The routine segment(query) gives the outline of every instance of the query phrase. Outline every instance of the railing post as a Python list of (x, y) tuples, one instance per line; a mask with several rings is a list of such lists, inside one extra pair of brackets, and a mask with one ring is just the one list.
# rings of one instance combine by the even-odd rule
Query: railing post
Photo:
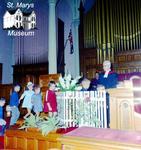
[[(72, 91), (63, 92), (63, 93), (61, 97), (58, 96), (58, 109), (63, 109), (57, 111), (61, 114), (58, 114), (59, 118), (63, 118), (63, 122), (66, 127), (72, 127), (76, 126), (76, 121), (78, 121), (78, 126), (86, 126), (99, 127), (106, 128), (107, 126), (106, 104), (106, 95), (105, 91), (90, 91), (92, 92), (86, 91), (84, 92), (80, 91), (70, 92)], [(59, 115), (62, 114), (63, 116), (63, 117)], [(62, 112), (63, 110), (63, 114)]]

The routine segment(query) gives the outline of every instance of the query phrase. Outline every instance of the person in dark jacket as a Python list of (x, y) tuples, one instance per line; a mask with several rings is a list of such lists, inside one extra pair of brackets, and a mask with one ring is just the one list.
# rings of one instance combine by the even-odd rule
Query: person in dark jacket
[(90, 90), (95, 91), (97, 90), (97, 86), (99, 85), (99, 73), (97, 72), (96, 71), (95, 76), (91, 81), (90, 86)]
[[(103, 68), (104, 72), (102, 72), (99, 76), (98, 83), (99, 81), (100, 86), (101, 86), (105, 89), (116, 88), (116, 87), (118, 83), (118, 77), (117, 73), (116, 73), (112, 71), (111, 70), (111, 62), (109, 60), (105, 60), (103, 63)], [(110, 99), (108, 91), (106, 94), (106, 98), (107, 112), (107, 127), (110, 127)]]
[(0, 100), (0, 135), (3, 135), (6, 127), (6, 121), (4, 119), (4, 115), (3, 108), (5, 104), (5, 100), (6, 99), (2, 98)]
[(111, 62), (109, 60), (105, 60), (103, 63), (103, 68), (104, 72), (100, 73), (98, 81), (100, 85), (103, 85), (105, 89), (114, 88), (116, 88), (118, 81), (118, 77), (117, 73), (116, 73), (112, 71), (111, 70)]
[(12, 93), (10, 97), (10, 104), (9, 104), (11, 108), (11, 114), (10, 125), (14, 125), (17, 121), (19, 117), (20, 113), (18, 108), (19, 104), (19, 97), (18, 93), (20, 90), (20, 86), (19, 85), (15, 85), (14, 87), (14, 91)]

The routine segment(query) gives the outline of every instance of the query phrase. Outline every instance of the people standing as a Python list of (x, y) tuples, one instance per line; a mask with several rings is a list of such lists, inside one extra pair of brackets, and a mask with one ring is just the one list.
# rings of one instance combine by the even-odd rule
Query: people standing
[(95, 91), (97, 90), (97, 87), (99, 83), (99, 73), (97, 72), (96, 71), (95, 76), (91, 81), (90, 86), (90, 90)]
[[(98, 85), (98, 89), (102, 87), (102, 88), (107, 89), (112, 88), (116, 88), (116, 87), (118, 83), (118, 77), (117, 73), (113, 72), (111, 69), (111, 62), (109, 60), (105, 60), (103, 63), (103, 68), (104, 72), (103, 72), (99, 75), (99, 79), (98, 81), (100, 85)], [(107, 114), (107, 127), (110, 127), (110, 99), (109, 94), (110, 93), (106, 92), (106, 98)]]
[(11, 110), (11, 114), (10, 125), (14, 125), (17, 121), (19, 117), (20, 113), (18, 108), (19, 104), (19, 97), (18, 93), (20, 90), (20, 86), (19, 85), (15, 85), (14, 88), (14, 89), (10, 97), (10, 105), (9, 103)]
[(35, 85), (34, 88), (34, 92), (36, 92), (32, 95), (31, 99), (33, 106), (33, 110), (36, 114), (37, 118), (40, 114), (40, 112), (44, 111), (43, 110), (42, 98), (40, 90), (40, 86), (39, 85)]
[(4, 115), (3, 108), (5, 104), (5, 100), (6, 99), (2, 98), (0, 100), (0, 135), (3, 135), (6, 127), (6, 121), (4, 119)]
[(44, 104), (44, 112), (48, 112), (50, 117), (58, 115), (57, 114), (57, 103), (55, 91), (56, 87), (56, 83), (54, 81), (50, 81), (49, 84), (49, 90), (46, 91), (45, 99)]
[(99, 76), (99, 80), (98, 81), (100, 85), (104, 86), (105, 89), (114, 88), (116, 88), (116, 86), (118, 82), (118, 77), (117, 73), (113, 72), (111, 69), (111, 62), (109, 60), (105, 60), (103, 63), (103, 68), (104, 72), (100, 73)]
[(20, 100), (25, 99), (23, 101), (22, 108), (26, 108), (27, 109), (27, 113), (24, 117), (25, 120), (28, 116), (32, 115), (31, 114), (32, 106), (31, 98), (34, 93), (33, 88), (33, 83), (32, 82), (28, 82), (27, 85), (27, 90), (24, 91), (20, 98)]

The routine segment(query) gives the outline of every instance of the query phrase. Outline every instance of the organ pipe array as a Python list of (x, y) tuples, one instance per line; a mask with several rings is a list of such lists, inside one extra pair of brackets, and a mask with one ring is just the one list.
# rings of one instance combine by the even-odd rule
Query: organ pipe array
[(105, 0), (97, 0), (94, 6), (84, 17), (84, 47), (87, 48), (96, 48), (97, 50), (97, 58), (98, 64), (101, 64), (105, 59), (109, 59), (113, 62), (114, 62), (114, 58), (116, 53), (124, 51), (127, 51), (141, 49), (141, 0)]

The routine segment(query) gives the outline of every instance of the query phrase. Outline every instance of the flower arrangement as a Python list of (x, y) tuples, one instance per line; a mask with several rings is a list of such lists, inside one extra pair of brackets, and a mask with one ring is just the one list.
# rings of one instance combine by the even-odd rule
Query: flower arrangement
[(81, 77), (82, 76), (79, 76), (74, 79), (73, 80), (71, 74), (67, 74), (69, 75), (65, 74), (65, 75), (63, 78), (61, 74), (59, 78), (59, 83), (58, 81), (57, 86), (60, 90), (61, 91), (71, 91), (80, 90), (81, 89), (79, 85), (77, 84), (79, 80)]

